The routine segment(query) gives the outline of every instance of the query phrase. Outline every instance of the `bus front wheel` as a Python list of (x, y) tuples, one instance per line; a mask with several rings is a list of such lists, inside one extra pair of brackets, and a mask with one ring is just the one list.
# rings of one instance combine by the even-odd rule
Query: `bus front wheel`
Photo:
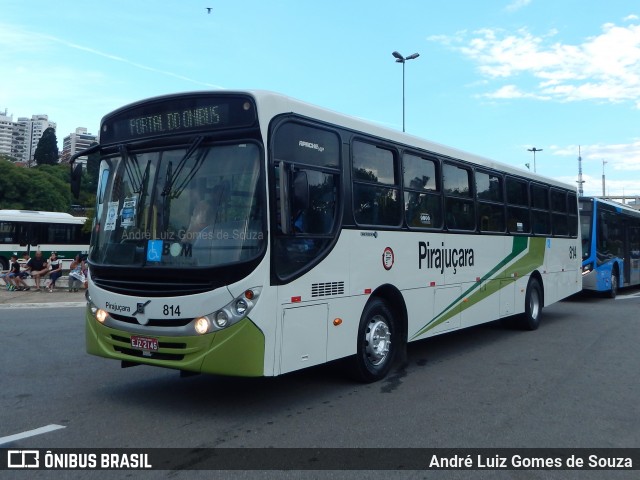
[(528, 283), (525, 298), (525, 311), (521, 317), (521, 324), (524, 329), (529, 330), (535, 330), (539, 327), (543, 304), (543, 299), (542, 288), (539, 281), (535, 278), (531, 278)]
[(352, 374), (356, 379), (365, 383), (375, 382), (385, 377), (391, 368), (398, 348), (397, 341), (396, 328), (392, 313), (386, 302), (378, 298), (373, 298), (367, 304), (362, 314), (358, 331), (356, 355), (352, 362)]
[(610, 282), (610, 289), (607, 293), (607, 296), (612, 299), (615, 299), (617, 295), (618, 287), (618, 277), (617, 270), (614, 268), (612, 271)]

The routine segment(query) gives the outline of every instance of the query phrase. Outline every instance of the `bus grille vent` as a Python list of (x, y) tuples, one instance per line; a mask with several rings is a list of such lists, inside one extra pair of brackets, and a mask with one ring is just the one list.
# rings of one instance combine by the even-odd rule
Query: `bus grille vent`
[(311, 295), (313, 297), (318, 297), (334, 295), (339, 295), (344, 294), (344, 282), (342, 281), (340, 282), (332, 282), (318, 283), (312, 284)]

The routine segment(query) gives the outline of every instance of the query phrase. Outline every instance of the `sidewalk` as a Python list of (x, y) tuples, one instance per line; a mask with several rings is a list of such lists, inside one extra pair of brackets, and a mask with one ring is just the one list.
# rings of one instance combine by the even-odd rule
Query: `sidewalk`
[(8, 291), (7, 291), (3, 284), (0, 288), (0, 306), (7, 305), (45, 304), (56, 303), (72, 303), (85, 302), (85, 289), (81, 289), (77, 292), (69, 292), (67, 288), (58, 287), (51, 294), (45, 289), (39, 292), (35, 291), (34, 286), (28, 291)]

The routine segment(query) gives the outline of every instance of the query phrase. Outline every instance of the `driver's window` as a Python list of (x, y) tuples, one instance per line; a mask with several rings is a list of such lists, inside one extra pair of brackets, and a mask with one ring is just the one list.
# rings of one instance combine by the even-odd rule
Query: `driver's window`
[(274, 154), (271, 165), (271, 182), (275, 207), (273, 218), (275, 237), (274, 242), (276, 275), (281, 279), (289, 279), (303, 272), (314, 263), (319, 261), (334, 237), (339, 201), (340, 169), (340, 146), (339, 137), (334, 133), (312, 126), (289, 122), (279, 126), (275, 131)]

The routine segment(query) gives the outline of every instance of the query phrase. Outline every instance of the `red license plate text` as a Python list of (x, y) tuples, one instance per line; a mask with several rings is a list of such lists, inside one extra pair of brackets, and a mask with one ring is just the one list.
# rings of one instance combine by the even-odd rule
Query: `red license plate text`
[(134, 348), (144, 350), (153, 351), (157, 351), (159, 347), (157, 338), (153, 338), (136, 336), (131, 336), (131, 346)]

